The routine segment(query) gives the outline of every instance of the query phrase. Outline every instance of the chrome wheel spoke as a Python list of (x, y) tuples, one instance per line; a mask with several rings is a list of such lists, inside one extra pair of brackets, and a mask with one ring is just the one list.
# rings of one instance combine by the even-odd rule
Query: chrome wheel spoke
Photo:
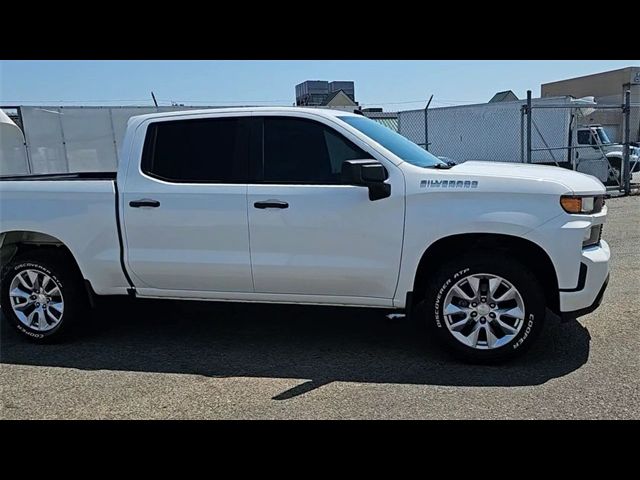
[(465, 292), (457, 285), (453, 286), (453, 290), (456, 294), (458, 296), (468, 301), (471, 301), (476, 297), (470, 296)]
[(18, 287), (12, 289), (9, 294), (11, 298), (20, 300), (20, 302), (18, 303), (13, 302), (13, 307), (22, 310), (27, 307), (33, 304), (30, 293), (24, 291)]
[(47, 308), (55, 310), (58, 314), (62, 314), (63, 308), (63, 303), (61, 302), (50, 302)]
[(451, 303), (450, 303), (448, 304), (447, 304), (444, 310), (444, 314), (447, 315), (463, 314), (467, 315), (468, 311), (468, 309), (464, 308), (464, 309), (458, 306)]
[(524, 319), (524, 312), (520, 307), (516, 306), (516, 307), (498, 310), (499, 316), (506, 316), (515, 318), (520, 320)]
[(499, 339), (495, 336), (490, 327), (487, 323), (484, 327), (484, 329), (486, 334), (487, 344), (488, 348), (495, 348), (496, 344), (497, 343)]
[(48, 323), (52, 325), (57, 323), (59, 321), (57, 316), (48, 308), (44, 311), (44, 316), (48, 317)]
[(41, 306), (38, 310), (38, 323), (40, 330), (46, 330), (49, 325), (48, 321), (47, 323), (46, 315), (43, 308)]
[(496, 319), (496, 322), (506, 335), (514, 335), (518, 332), (517, 328), (513, 327), (499, 319)]
[(449, 325), (449, 328), (452, 330), (458, 331), (462, 329), (465, 325), (466, 326), (469, 321), (469, 317), (465, 317), (465, 318)]
[[(29, 323), (28, 327), (29, 326), (34, 326), (39, 327), (39, 313), (38, 309), (34, 309), (28, 316), (27, 319)], [(38, 325), (35, 325), (36, 321), (38, 321)]]
[(38, 290), (40, 286), (39, 277), (39, 272), (32, 270), (28, 270), (27, 273), (29, 280), (31, 283), (32, 287), (32, 291), (34, 291)]
[(474, 347), (476, 347), (478, 343), (479, 335), (481, 330), (481, 326), (478, 322), (476, 324), (471, 332), (467, 337), (468, 341), (469, 341), (468, 345)]
[(516, 296), (519, 296), (519, 292), (513, 287), (511, 287), (511, 288), (499, 297), (498, 298), (494, 298), (494, 300), (501, 302), (512, 300), (516, 298)]
[(472, 289), (474, 293), (475, 297), (479, 295), (480, 287), (480, 280), (481, 279), (476, 276), (471, 276), (466, 279), (469, 285)]
[(28, 283), (27, 281), (29, 278), (26, 272), (21, 272), (15, 277), (14, 281), (15, 283), (16, 279), (19, 284), (28, 291), (31, 292), (33, 291), (33, 286)]
[(10, 291), (10, 296), (20, 298), (25, 300), (29, 300), (31, 293), (27, 292), (17, 287)]
[(22, 304), (13, 305), (14, 310), (19, 311), (24, 311), (30, 307), (33, 306), (34, 302), (30, 301), (27, 302)]
[(489, 281), (489, 296), (491, 299), (495, 299), (495, 293), (498, 288), (502, 283), (502, 279), (498, 278), (490, 278)]
[(60, 293), (60, 289), (56, 286), (51, 290), (49, 291), (45, 291), (45, 293), (49, 296), (59, 296), (61, 292)]

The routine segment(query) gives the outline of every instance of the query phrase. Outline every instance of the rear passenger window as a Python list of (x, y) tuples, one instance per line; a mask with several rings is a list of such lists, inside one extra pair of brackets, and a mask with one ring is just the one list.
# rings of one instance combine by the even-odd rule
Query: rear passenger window
[(142, 160), (142, 169), (145, 174), (165, 180), (176, 182), (212, 183), (247, 183), (247, 161), (246, 157), (248, 136), (245, 124), (242, 118), (217, 118), (210, 119), (184, 120), (152, 123), (147, 130)]
[(368, 154), (334, 130), (320, 123), (310, 120), (288, 117), (264, 117), (264, 181), (278, 183), (339, 184), (342, 164), (346, 160), (372, 158)]

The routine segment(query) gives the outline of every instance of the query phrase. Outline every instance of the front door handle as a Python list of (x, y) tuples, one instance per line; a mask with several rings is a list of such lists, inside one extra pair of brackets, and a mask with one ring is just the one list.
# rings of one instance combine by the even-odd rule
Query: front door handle
[(287, 202), (276, 200), (268, 200), (264, 201), (254, 202), (254, 207), (260, 209), (266, 209), (270, 208), (285, 209), (289, 207), (289, 205)]
[(156, 208), (160, 206), (160, 202), (156, 200), (150, 199), (145, 198), (145, 199), (136, 200), (132, 201), (129, 202), (129, 206), (135, 208), (145, 207), (149, 207)]

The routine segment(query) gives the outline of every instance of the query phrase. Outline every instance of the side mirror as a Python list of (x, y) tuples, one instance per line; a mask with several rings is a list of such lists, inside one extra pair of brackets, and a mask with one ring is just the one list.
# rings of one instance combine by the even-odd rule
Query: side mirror
[(343, 163), (341, 177), (342, 183), (350, 185), (364, 186), (368, 188), (369, 192), (369, 199), (373, 201), (389, 197), (391, 193), (391, 185), (384, 183), (388, 177), (388, 173), (386, 169), (382, 164), (375, 160), (370, 159), (368, 160), (347, 160)]

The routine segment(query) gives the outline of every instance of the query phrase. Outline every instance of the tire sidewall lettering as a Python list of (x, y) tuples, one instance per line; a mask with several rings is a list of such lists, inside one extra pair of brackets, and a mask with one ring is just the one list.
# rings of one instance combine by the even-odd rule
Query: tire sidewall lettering
[(14, 276), (18, 274), (20, 271), (28, 269), (35, 269), (47, 274), (50, 277), (56, 282), (61, 290), (63, 289), (63, 283), (59, 280), (57, 276), (48, 269), (41, 265), (28, 262), (24, 262), (26, 263), (21, 263), (13, 267)]
[(530, 314), (528, 318), (527, 324), (525, 325), (524, 332), (520, 338), (512, 345), (513, 349), (517, 349), (518, 348), (524, 343), (526, 339), (529, 335), (530, 334), (534, 324), (535, 318), (533, 314)]
[(465, 268), (455, 273), (452, 277), (447, 279), (441, 287), (437, 293), (435, 302), (434, 307), (434, 312), (437, 328), (444, 328), (444, 319), (442, 313), (441, 303), (443, 298), (445, 297), (449, 287), (453, 282), (458, 280), (461, 277), (467, 275), (471, 268)]
[(36, 333), (26, 329), (22, 324), (18, 322), (16, 325), (17, 329), (24, 334), (35, 338), (44, 338), (45, 335), (41, 333)]

